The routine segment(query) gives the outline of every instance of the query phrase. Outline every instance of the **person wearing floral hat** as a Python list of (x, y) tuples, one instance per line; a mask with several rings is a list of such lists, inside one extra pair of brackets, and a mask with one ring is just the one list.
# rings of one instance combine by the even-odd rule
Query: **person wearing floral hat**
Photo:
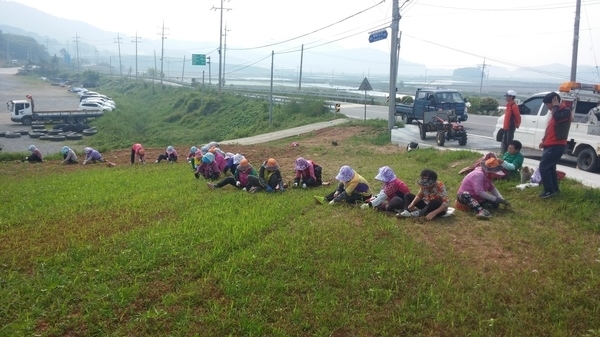
[(277, 162), (274, 158), (270, 158), (262, 164), (259, 170), (258, 176), (249, 176), (248, 179), (251, 186), (250, 192), (256, 192), (262, 190), (264, 190), (268, 192), (272, 192), (276, 190), (285, 191), (285, 188), (279, 166)]
[(220, 188), (224, 187), (228, 184), (233, 186), (244, 191), (248, 191), (251, 187), (249, 180), (249, 176), (257, 176), (257, 172), (245, 157), (239, 163), (235, 172), (233, 176), (227, 177), (218, 183), (216, 184), (211, 183), (207, 183), (209, 189)]
[(306, 159), (302, 157), (296, 158), (295, 167), (295, 171), (296, 173), (293, 185), (293, 187), (301, 187), (303, 188), (321, 186), (322, 184), (322, 168), (311, 160)]
[(346, 165), (341, 167), (336, 177), (339, 182), (336, 190), (323, 197), (315, 196), (315, 199), (319, 202), (324, 204), (326, 203), (333, 204), (343, 202), (350, 204), (366, 202), (372, 196), (369, 185), (366, 180), (349, 166)]
[(198, 180), (201, 174), (205, 179), (210, 180), (215, 180), (219, 179), (220, 171), (217, 164), (214, 159), (215, 159), (215, 155), (211, 153), (207, 153), (202, 156), (201, 164), (196, 168), (195, 176)]
[(420, 174), (420, 179), (416, 180), (420, 188), (418, 194), (407, 193), (405, 196), (405, 210), (395, 216), (399, 218), (408, 217), (416, 217), (425, 216), (426, 220), (431, 220), (437, 217), (445, 216), (449, 206), (449, 199), (445, 184), (437, 179), (438, 177), (436, 172), (430, 169), (423, 169)]
[(381, 191), (375, 196), (367, 200), (367, 202), (361, 205), (361, 209), (373, 208), (384, 211), (392, 212), (396, 213), (403, 209), (404, 205), (404, 199), (406, 194), (410, 193), (410, 190), (406, 183), (398, 178), (397, 177), (392, 169), (388, 166), (384, 166), (379, 169), (375, 179), (384, 183), (383, 184)]
[(131, 165), (135, 164), (135, 159), (137, 155), (139, 157), (139, 161), (143, 164), (145, 164), (145, 150), (141, 144), (137, 143), (131, 147)]
[(223, 172), (227, 163), (225, 159), (223, 154), (219, 151), (217, 151), (217, 147), (213, 146), (214, 147), (209, 148), (208, 152), (214, 154), (215, 158), (215, 162), (216, 162), (218, 166), (220, 171)]
[(245, 158), (244, 156), (238, 153), (237, 152), (234, 156), (233, 154), (227, 159), (227, 163), (223, 172), (225, 175), (229, 170), (232, 174), (235, 173), (236, 169), (239, 164), (241, 160)]
[(164, 154), (160, 154), (155, 162), (155, 163), (159, 163), (163, 160), (167, 160), (170, 163), (176, 163), (177, 161), (178, 156), (177, 152), (174, 148), (173, 146), (168, 146)]
[(96, 150), (90, 147), (86, 147), (84, 150), (86, 157), (83, 163), (81, 164), (85, 165), (91, 163), (104, 162), (106, 161), (100, 153)]
[(43, 162), (43, 156), (39, 149), (34, 145), (30, 145), (27, 150), (32, 154), (27, 157), (26, 157), (21, 161), (26, 161), (31, 163), (38, 162)]
[(61, 152), (63, 156), (63, 161), (60, 163), (64, 165), (67, 164), (77, 164), (78, 162), (76, 153), (69, 147), (64, 145), (61, 151)]
[(481, 163), (481, 165), (463, 178), (457, 194), (457, 209), (474, 211), (477, 219), (486, 220), (490, 219), (492, 216), (489, 211), (483, 208), (482, 204), (489, 203), (493, 208), (497, 208), (501, 203), (507, 206), (511, 204), (505, 200), (493, 183), (493, 179), (501, 178), (505, 176), (501, 161), (496, 158), (489, 158)]

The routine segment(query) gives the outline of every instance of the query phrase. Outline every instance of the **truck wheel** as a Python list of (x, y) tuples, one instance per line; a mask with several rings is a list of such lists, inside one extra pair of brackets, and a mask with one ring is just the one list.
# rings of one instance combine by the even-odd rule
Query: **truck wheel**
[(426, 138), (426, 128), (424, 124), (423, 123), (419, 123), (420, 138), (421, 140), (425, 140)]
[(5, 135), (6, 138), (19, 138), (21, 137), (21, 133), (11, 132), (7, 132)]
[(70, 133), (72, 134), (66, 135), (66, 139), (69, 140), (81, 140), (82, 138), (82, 134), (74, 133)]
[(590, 147), (586, 147), (580, 151), (577, 157), (577, 164), (578, 168), (584, 171), (589, 172), (594, 172), (598, 170), (599, 166), (599, 160), (597, 155), (595, 151)]
[(401, 119), (401, 122), (406, 125), (407, 123), (408, 125), (408, 118), (407, 114), (404, 114), (404, 113), (400, 115)]
[(97, 130), (96, 129), (92, 129), (90, 128), (91, 129), (86, 129), (82, 131), (82, 134), (85, 136), (89, 136), (93, 135), (97, 133)]
[(18, 133), (22, 135), (26, 135), (30, 132), (28, 130), (22, 129), (18, 129), (20, 130), (15, 130), (12, 132), (17, 133)]
[(69, 124), (56, 124), (58, 125), (54, 125), (53, 128), (54, 129), (63, 129), (64, 127), (68, 125)]
[(76, 121), (75, 117), (71, 116), (68, 116), (65, 120), (66, 123), (69, 124), (75, 124), (76, 122)]
[(63, 132), (63, 130), (61, 129), (52, 129), (54, 130), (49, 130), (47, 133), (47, 135), (58, 135), (58, 134)]
[(7, 132), (3, 131), (0, 132), (0, 137), (5, 137)]
[(31, 132), (29, 134), (30, 139), (31, 138), (39, 138), (44, 135), (43, 133)]
[(459, 145), (461, 146), (465, 146), (467, 143), (467, 136), (465, 135), (463, 136), (459, 139)]
[(436, 140), (438, 146), (444, 146), (445, 142), (445, 132), (441, 131), (438, 131), (437, 135), (437, 139)]
[(30, 126), (32, 123), (32, 118), (28, 116), (26, 116), (21, 118), (21, 123), (26, 126)]
[(32, 124), (31, 127), (32, 130), (45, 129), (45, 126), (42, 124)]

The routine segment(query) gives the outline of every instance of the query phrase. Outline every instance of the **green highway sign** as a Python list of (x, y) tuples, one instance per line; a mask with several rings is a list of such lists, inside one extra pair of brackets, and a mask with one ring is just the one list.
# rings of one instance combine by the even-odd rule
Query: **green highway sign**
[(206, 55), (204, 54), (192, 54), (192, 65), (206, 65)]

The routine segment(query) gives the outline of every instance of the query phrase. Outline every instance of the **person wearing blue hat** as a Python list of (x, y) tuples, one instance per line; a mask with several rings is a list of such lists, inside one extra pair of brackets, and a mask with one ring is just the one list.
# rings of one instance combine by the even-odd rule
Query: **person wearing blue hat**
[(170, 163), (176, 163), (177, 161), (178, 156), (177, 152), (174, 148), (173, 146), (168, 146), (165, 152), (165, 153), (159, 155), (155, 163), (159, 163), (163, 160), (167, 160)]
[(209, 152), (202, 156), (201, 163), (197, 168), (195, 174), (194, 174), (197, 179), (201, 176), (208, 180), (218, 180), (220, 175), (220, 171), (218, 165), (215, 161), (215, 155)]
[(64, 145), (61, 151), (63, 158), (62, 164), (77, 164), (78, 162), (76, 153), (69, 147)]
[(43, 162), (43, 158), (42, 154), (39, 150), (35, 145), (30, 145), (28, 149), (28, 151), (32, 154), (27, 157), (26, 157), (21, 161), (26, 161), (31, 163), (38, 162)]

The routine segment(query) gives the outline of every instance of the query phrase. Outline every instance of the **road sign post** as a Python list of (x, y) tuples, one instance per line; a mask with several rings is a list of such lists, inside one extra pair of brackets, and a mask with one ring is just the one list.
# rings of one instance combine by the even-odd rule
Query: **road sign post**
[(206, 55), (204, 54), (192, 54), (192, 65), (206, 65)]
[(359, 87), (358, 90), (362, 90), (365, 91), (364, 108), (364, 119), (366, 122), (366, 115), (367, 91), (369, 91), (373, 90), (373, 89), (369, 82), (367, 78), (365, 77), (363, 81)]

